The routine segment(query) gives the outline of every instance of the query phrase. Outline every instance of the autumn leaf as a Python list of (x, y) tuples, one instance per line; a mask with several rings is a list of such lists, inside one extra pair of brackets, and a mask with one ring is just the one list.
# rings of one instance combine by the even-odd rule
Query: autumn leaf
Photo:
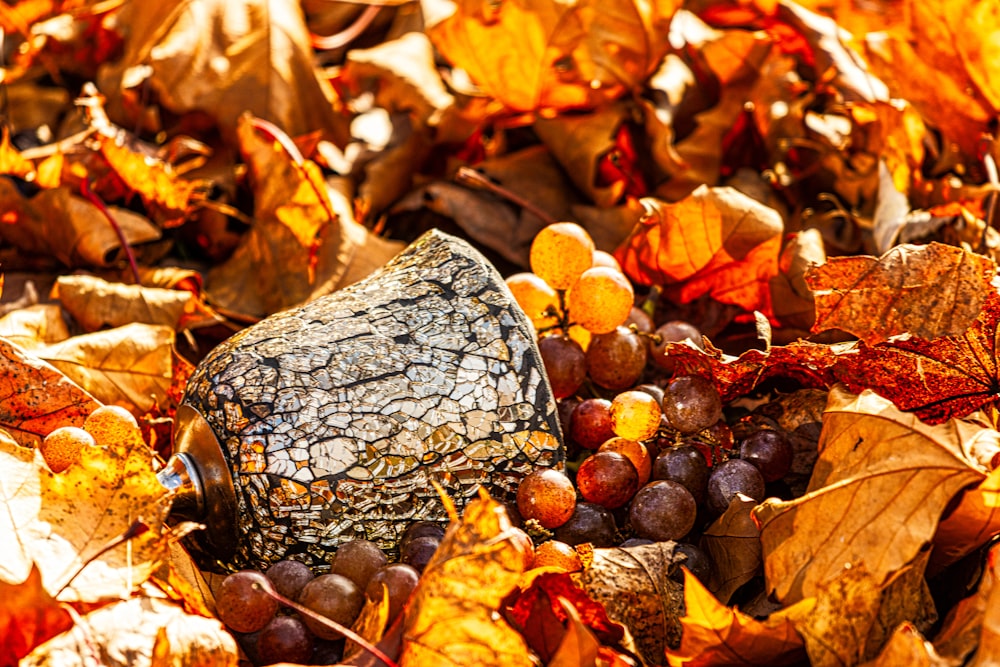
[(958, 496), (958, 504), (943, 517), (934, 536), (934, 546), (929, 567), (931, 574), (936, 574), (942, 568), (957, 561), (1000, 533), (1000, 467), (995, 467), (980, 484), (966, 489)]
[(564, 3), (547, 0), (540, 2), (513, 1), (486, 7), (469, 0), (434, 0), (423, 4), (427, 32), (436, 47), (454, 66), (465, 70), (485, 92), (515, 111), (558, 111), (596, 107), (628, 93), (651, 73), (669, 48), (667, 36), (672, 15), (680, 3), (669, 0), (640, 5), (630, 0), (616, 0), (598, 5), (584, 0)]
[(870, 389), (893, 402), (899, 409), (912, 412), (921, 419), (931, 424), (940, 424), (951, 418), (960, 418), (995, 402), (1000, 386), (997, 364), (997, 323), (1000, 318), (1000, 294), (990, 291), (978, 316), (963, 334), (927, 340), (916, 336), (903, 337), (874, 345), (858, 343), (856, 347), (839, 355), (833, 370), (835, 376), (854, 392)]
[(874, 584), (881, 586), (915, 559), (919, 551), (933, 538), (943, 510), (962, 489), (985, 479), (985, 470), (970, 452), (996, 452), (1000, 444), (1000, 434), (974, 422), (954, 420), (937, 426), (928, 425), (909, 413), (900, 412), (888, 401), (869, 391), (853, 396), (838, 386), (831, 390), (819, 446), (820, 453), (806, 494), (788, 502), (770, 498), (753, 511), (760, 524), (767, 589), (786, 605), (816, 595), (818, 588), (838, 578), (846, 567), (863, 568)]
[(73, 625), (73, 620), (68, 611), (57, 603), (42, 586), (40, 572), (37, 565), (33, 565), (26, 579), (20, 583), (9, 583), (0, 578), (0, 664), (7, 665), (15, 664), (38, 645), (67, 630)]
[(960, 336), (966, 331), (982, 310), (987, 294), (996, 290), (990, 284), (996, 273), (996, 265), (989, 258), (952, 246), (932, 243), (925, 246), (899, 245), (878, 258), (867, 256), (832, 258), (825, 264), (811, 269), (806, 275), (806, 280), (815, 297), (817, 317), (812, 329), (814, 333), (835, 328), (854, 334), (870, 346), (905, 333), (930, 340), (942, 336)]
[(56, 368), (7, 340), (0, 339), (0, 394), (3, 398), (0, 402), (0, 428), (5, 429), (17, 443), (26, 446), (36, 446), (50, 432), (58, 427), (70, 425), (81, 426), (88, 415), (101, 404), (91, 394), (69, 379)]
[(704, 530), (700, 545), (711, 558), (713, 565), (712, 593), (723, 603), (727, 603), (735, 590), (760, 573), (762, 563), (759, 530), (751, 516), (751, 511), (758, 502), (742, 494), (737, 494), (731, 501), (726, 511)]
[(1000, 572), (1000, 551), (994, 546), (989, 549), (983, 568), (983, 572), (976, 591), (956, 604), (945, 619), (939, 632), (934, 639), (934, 647), (939, 654), (949, 660), (950, 664), (966, 662), (973, 653), (976, 658), (972, 664), (984, 665), (996, 662), (1000, 653), (1000, 619), (997, 614), (998, 602), (1000, 598), (1000, 588), (997, 583)]
[(30, 161), (23, 158), (18, 150), (11, 144), (9, 127), (5, 125), (0, 136), (0, 174), (14, 176), (21, 178), (33, 177), (35, 173), (34, 165)]
[(917, 628), (911, 622), (904, 622), (897, 627), (889, 640), (875, 659), (864, 663), (862, 667), (894, 667), (898, 665), (908, 665), (914, 667), (948, 667), (954, 663), (941, 657), (930, 642), (926, 640)]
[(720, 302), (739, 306), (748, 311), (758, 310), (767, 314), (771, 309), (768, 281), (778, 273), (778, 260), (783, 222), (778, 212), (737, 191), (726, 187), (710, 188), (701, 186), (683, 201), (671, 204), (652, 199), (643, 199), (648, 214), (615, 253), (626, 274), (635, 282), (644, 285), (657, 284), (664, 285), (668, 293), (683, 304), (706, 294)]
[(495, 615), (502, 601), (517, 584), (525, 565), (522, 542), (515, 539), (511, 524), (503, 507), (481, 490), (480, 497), (468, 502), (460, 521), (451, 506), (452, 520), (440, 545), (425, 569), (407, 607), (400, 663), (450, 665), (486, 664), (533, 665), (523, 637)]
[(684, 667), (763, 664), (783, 665), (796, 663), (803, 658), (803, 642), (789, 619), (779, 613), (763, 621), (759, 621), (719, 602), (690, 571), (684, 568), (684, 614), (680, 619), (682, 630), (680, 645), (677, 649), (667, 648), (666, 653), (667, 664), (671, 667)]
[(71, 336), (59, 305), (50, 303), (24, 307), (12, 311), (0, 318), (0, 337), (27, 350), (42, 345), (59, 342)]

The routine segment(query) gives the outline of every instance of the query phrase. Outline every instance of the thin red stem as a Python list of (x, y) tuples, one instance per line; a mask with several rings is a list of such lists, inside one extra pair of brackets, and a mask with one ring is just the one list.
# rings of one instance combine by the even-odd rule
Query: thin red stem
[(115, 232), (121, 245), (125, 252), (136, 284), (141, 284), (141, 280), (135, 256), (133, 251), (122, 229), (110, 212), (105, 204), (90, 188), (88, 179), (84, 178), (81, 182), (80, 189), (82, 196), (98, 208), (107, 220)]

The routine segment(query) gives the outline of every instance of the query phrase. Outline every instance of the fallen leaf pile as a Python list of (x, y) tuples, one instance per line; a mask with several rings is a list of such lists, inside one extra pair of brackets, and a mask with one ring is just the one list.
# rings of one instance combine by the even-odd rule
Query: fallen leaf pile
[[(795, 456), (786, 499), (737, 499), (704, 533), (701, 545), (716, 565), (710, 580), (693, 577), (674, 543), (593, 549), (577, 573), (536, 567), (513, 517), (485, 494), (457, 513), (398, 624), (386, 628), (387, 609), (369, 602), (356, 629), (402, 665), (951, 665), (996, 663), (1000, 510), (998, 207), (1000, 14), (987, 0), (842, 2), (831, 0), (604, 0), (396, 0), (376, 3), (279, 0), (124, 2), (21, 0), (0, 5), (3, 131), (0, 135), (0, 525), (0, 665), (236, 665), (241, 654), (213, 613), (210, 589), (179, 543), (189, 526), (167, 526), (170, 499), (154, 477), (170, 447), (171, 421), (194, 367), (214, 345), (257, 320), (365, 278), (431, 226), (470, 239), (505, 274), (527, 270), (530, 241), (547, 223), (573, 219), (618, 261), (655, 324), (680, 319), (698, 326), (705, 339), (664, 345), (676, 372), (711, 377), (732, 415), (776, 422), (794, 438)], [(135, 418), (129, 427), (101, 435), (62, 473), (51, 472), (39, 448), (49, 433), (109, 410)], [(344, 654), (345, 664), (377, 664), (359, 644)]]

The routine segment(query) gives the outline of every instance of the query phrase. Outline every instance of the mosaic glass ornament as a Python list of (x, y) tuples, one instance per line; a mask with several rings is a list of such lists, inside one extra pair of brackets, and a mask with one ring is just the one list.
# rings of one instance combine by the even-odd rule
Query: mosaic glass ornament
[(204, 521), (209, 527), (195, 536), (203, 567), (209, 559), (216, 569), (261, 568), (282, 558), (294, 557), (322, 570), (333, 550), (348, 540), (364, 537), (391, 551), (411, 520), (446, 520), (434, 481), (461, 507), (482, 486), (498, 500), (512, 500), (521, 478), (536, 467), (563, 467), (564, 457), (556, 408), (536, 345), (534, 331), (496, 270), (464, 240), (431, 230), (368, 279), (299, 307), (278, 313), (234, 335), (211, 352), (191, 378), (175, 423), (175, 455), (160, 476), (165, 485), (176, 488), (174, 514)]

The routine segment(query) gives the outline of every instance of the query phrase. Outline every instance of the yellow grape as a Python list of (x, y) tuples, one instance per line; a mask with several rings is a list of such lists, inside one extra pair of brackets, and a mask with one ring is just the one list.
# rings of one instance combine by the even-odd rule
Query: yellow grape
[(581, 274), (592, 266), (595, 247), (592, 238), (580, 225), (572, 222), (557, 222), (544, 227), (534, 238), (530, 250), (529, 259), (531, 270), (553, 288), (559, 290), (565, 290), (574, 284)]
[(92, 435), (98, 445), (108, 447), (128, 447), (143, 442), (140, 428), (136, 419), (128, 410), (120, 406), (112, 405), (105, 405), (97, 408), (86, 418), (83, 428)]
[(592, 266), (603, 266), (611, 268), (619, 272), (622, 272), (621, 266), (614, 256), (607, 252), (600, 250), (596, 250), (593, 255)]
[(91, 434), (81, 428), (70, 426), (65, 426), (56, 429), (49, 433), (41, 442), (39, 448), (46, 463), (53, 472), (60, 473), (80, 459), (82, 449), (87, 446), (95, 446), (95, 441)]
[(567, 306), (570, 320), (582, 326), (594, 334), (603, 334), (613, 331), (628, 319), (634, 300), (634, 291), (630, 282), (624, 274), (608, 267), (592, 267), (583, 273), (567, 294)]
[[(506, 280), (506, 284), (511, 291), (515, 300), (531, 321), (536, 330), (548, 328), (558, 324), (559, 301), (557, 292), (536, 274), (527, 272), (512, 274)], [(543, 315), (550, 308), (556, 315), (548, 316)]]
[(638, 441), (651, 439), (657, 432), (661, 423), (662, 411), (657, 400), (647, 392), (640, 390), (630, 390), (617, 394), (612, 401), (610, 409), (612, 429), (618, 436)]

